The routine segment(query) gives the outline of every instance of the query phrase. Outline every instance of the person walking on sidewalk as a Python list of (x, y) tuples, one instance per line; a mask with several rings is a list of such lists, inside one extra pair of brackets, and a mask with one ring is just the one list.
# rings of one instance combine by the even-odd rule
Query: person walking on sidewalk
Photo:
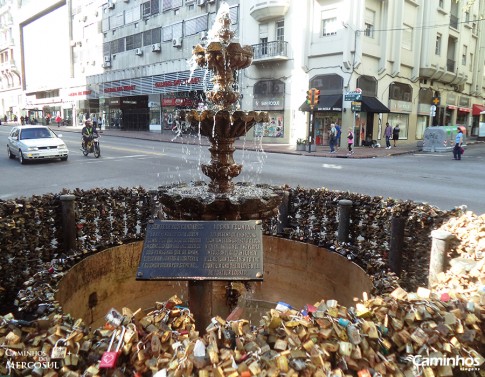
[(332, 122), (329, 134), (329, 141), (330, 149), (330, 153), (336, 153), (335, 148), (337, 137), (337, 131), (334, 124)]
[(386, 124), (385, 132), (386, 148), (387, 149), (391, 149), (391, 142), (390, 142), (393, 132), (392, 133), (392, 128), (389, 123), (388, 121)]
[(354, 153), (353, 148), (353, 142), (354, 136), (352, 130), (349, 129), (347, 137), (348, 151), (348, 153), (346, 154), (350, 155)]
[(455, 145), (453, 149), (453, 155), (455, 160), (461, 160), (462, 149), (463, 139), (463, 133), (460, 127), (458, 127), (457, 130), (457, 134), (455, 138)]
[(341, 146), (341, 127), (338, 123), (338, 120), (335, 124), (336, 132), (336, 150), (338, 151)]
[(392, 133), (393, 135), (393, 139), (394, 147), (396, 147), (396, 143), (399, 138), (400, 129), (399, 124), (395, 126)]

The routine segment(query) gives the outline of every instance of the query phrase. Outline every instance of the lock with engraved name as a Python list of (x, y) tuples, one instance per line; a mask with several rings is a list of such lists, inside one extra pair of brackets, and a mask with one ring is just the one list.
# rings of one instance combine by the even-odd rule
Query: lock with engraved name
[[(63, 359), (65, 358), (67, 353), (66, 340), (63, 338), (57, 340), (51, 352), (51, 359)], [(65, 345), (59, 345), (60, 342)]]

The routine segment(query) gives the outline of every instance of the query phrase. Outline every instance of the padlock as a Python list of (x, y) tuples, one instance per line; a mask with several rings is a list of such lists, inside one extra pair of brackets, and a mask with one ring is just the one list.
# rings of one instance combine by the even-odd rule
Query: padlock
[(126, 327), (124, 338), (124, 343), (137, 342), (138, 340), (136, 336), (134, 335), (137, 335), (137, 329), (134, 323), (129, 323)]
[(77, 342), (76, 341), (76, 346), (77, 348), (76, 353), (69, 352), (64, 359), (64, 365), (69, 366), (75, 367), (78, 365), (79, 359), (80, 344)]
[[(67, 347), (65, 346), (66, 340), (62, 338), (57, 340), (51, 352), (51, 359), (63, 359), (66, 357), (67, 351)], [(59, 342), (61, 342), (65, 345), (61, 346), (59, 345)]]
[(115, 367), (119, 356), (121, 347), (123, 343), (124, 336), (126, 328), (123, 325), (122, 328), (118, 343), (115, 351), (112, 351), (111, 348), (112, 347), (118, 331), (114, 329), (107, 351), (104, 352), (100, 361), (99, 367), (107, 369)]

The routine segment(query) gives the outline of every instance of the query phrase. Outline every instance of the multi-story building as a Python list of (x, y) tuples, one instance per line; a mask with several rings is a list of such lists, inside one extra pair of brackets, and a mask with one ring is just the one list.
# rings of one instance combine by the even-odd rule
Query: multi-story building
[[(383, 138), (383, 124), (400, 125), (402, 142), (414, 143), (422, 139), (425, 128), (431, 125), (465, 125), (469, 134), (476, 135), (480, 111), (484, 110), (483, 81), (485, 30), (479, 21), (485, 7), (484, 0), (468, 1), (443, 0), (437, 1), (413, 0), (383, 1), (373, 0), (310, 0), (298, 2), (287, 0), (251, 0), (240, 3), (244, 22), (241, 28), (243, 40), (254, 45), (255, 60), (246, 77), (246, 87), (251, 89), (254, 108), (270, 110), (277, 127), (271, 124), (262, 134), (286, 142), (308, 135), (309, 106), (304, 103), (307, 90), (313, 87), (320, 90), (320, 102), (314, 109), (314, 132), (317, 143), (326, 143), (329, 127), (332, 122), (342, 122), (344, 131), (348, 128), (354, 128), (357, 144)], [(351, 92), (361, 88), (362, 98), (360, 104), (345, 101), (345, 93)]]
[(0, 117), (2, 121), (6, 118), (8, 120), (12, 119), (21, 111), (22, 101), (22, 78), (20, 61), (19, 42), (19, 36), (15, 27), (14, 20), (16, 18), (17, 6), (17, 2), (12, 0), (0, 0)]
[[(425, 128), (434, 125), (464, 125), (470, 134), (476, 134), (480, 112), (485, 110), (483, 92), (484, 84), (485, 31), (479, 20), (485, 8), (485, 1), (425, 0), (227, 0), (239, 43), (252, 45), (254, 52), (253, 66), (239, 73), (236, 82), (243, 95), (240, 105), (243, 110), (264, 110), (270, 113), (270, 123), (257, 125), (249, 134), (249, 138), (261, 137), (263, 142), (289, 143), (312, 134), (317, 143), (326, 144), (330, 123), (338, 121), (345, 129), (354, 128), (357, 144), (368, 143), (383, 138), (383, 124), (400, 125), (402, 142), (413, 143), (422, 139)], [(169, 132), (177, 122), (177, 114), (185, 109), (204, 107), (204, 92), (210, 84), (206, 72), (190, 63), (193, 46), (205, 42), (222, 0), (47, 0), (42, 2), (23, 0), (19, 20), (22, 49), (22, 73), (25, 108), (45, 116), (46, 112), (57, 112), (79, 124), (87, 116), (98, 117), (105, 127)], [(319, 102), (310, 114), (310, 107), (304, 102), (308, 88), (320, 89)], [(345, 94), (361, 90), (361, 100), (350, 102)], [(36, 37), (42, 35), (42, 44)]]

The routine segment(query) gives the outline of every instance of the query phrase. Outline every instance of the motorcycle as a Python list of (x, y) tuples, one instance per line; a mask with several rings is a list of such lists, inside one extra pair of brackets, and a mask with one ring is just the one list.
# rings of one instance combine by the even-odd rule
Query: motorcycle
[(85, 143), (84, 140), (83, 140), (81, 149), (83, 153), (84, 156), (86, 156), (90, 153), (94, 154), (95, 158), (99, 158), (101, 154), (100, 149), (99, 140), (99, 136), (91, 136), (89, 140)]

